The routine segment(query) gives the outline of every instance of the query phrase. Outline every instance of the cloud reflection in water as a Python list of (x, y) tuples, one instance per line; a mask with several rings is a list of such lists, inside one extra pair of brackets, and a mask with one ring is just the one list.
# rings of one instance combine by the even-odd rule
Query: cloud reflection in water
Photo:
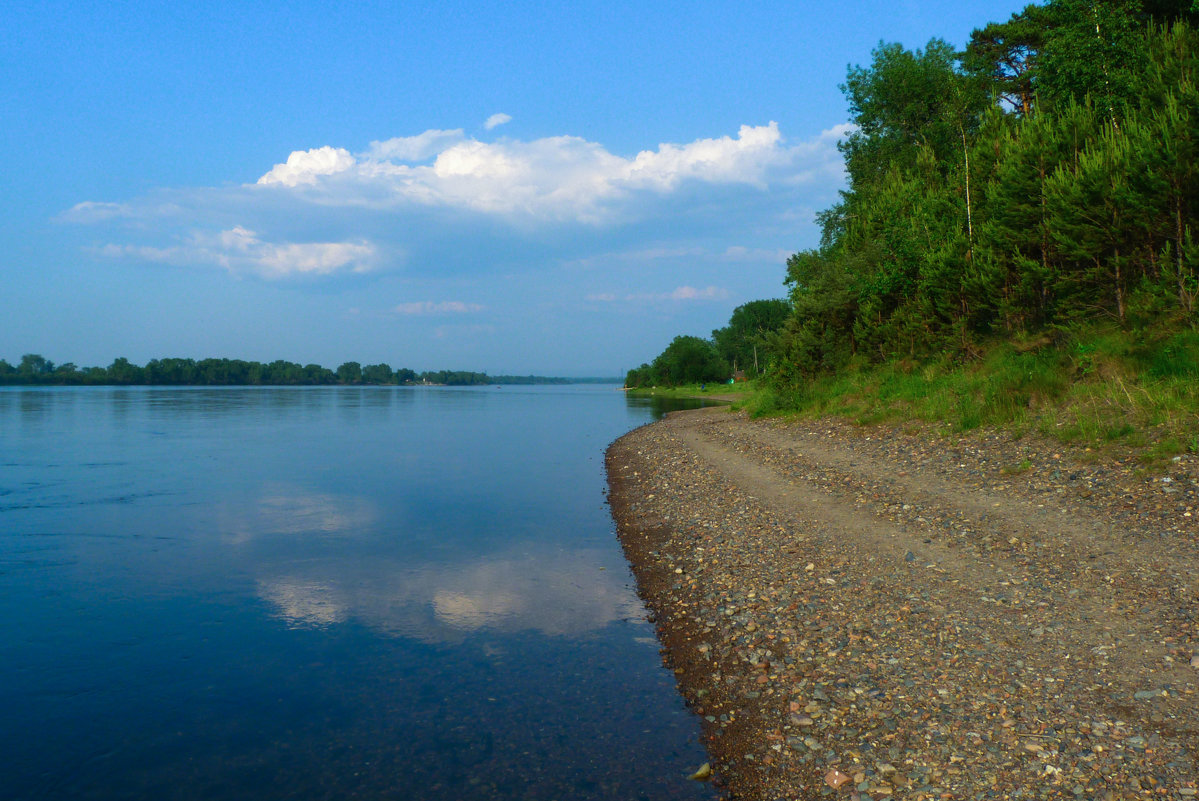
[(278, 580), (271, 582), (259, 581), (259, 595), (274, 607), (278, 616), (293, 627), (320, 627), (343, 622), (349, 618), (348, 610), (338, 591), (334, 587), (316, 582)]
[(269, 485), (259, 498), (247, 507), (239, 505), (221, 509), (220, 528), (226, 540), (233, 544), (245, 544), (256, 538), (268, 535), (289, 535), (312, 534), (341, 535), (363, 530), (375, 524), (381, 515), (373, 503), (364, 497), (307, 492), (284, 485)]
[(621, 619), (639, 618), (642, 614), (641, 604), (626, 585), (623, 571), (599, 571), (605, 557), (603, 551), (581, 550), (477, 559), (459, 564), (434, 563), (415, 567), (398, 562), (328, 560), (311, 566), (305, 573), (278, 576), (259, 582), (259, 595), (273, 606), (277, 616), (292, 626), (324, 626), (353, 619), (379, 632), (431, 642), (457, 641), (474, 632), (488, 631), (508, 633), (531, 629), (550, 636), (582, 636)]

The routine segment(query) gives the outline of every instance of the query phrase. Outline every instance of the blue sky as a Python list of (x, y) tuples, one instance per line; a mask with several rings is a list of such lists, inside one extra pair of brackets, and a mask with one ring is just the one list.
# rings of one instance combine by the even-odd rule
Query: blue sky
[(839, 88), (848, 64), (865, 64), (881, 39), (917, 48), (936, 35), (961, 47), (974, 27), (1006, 18), (1023, 4), (991, 2), (653, 2), (147, 3), (4, 3), (0, 0), (0, 187), (7, 211), (0, 219), (0, 357), (13, 362), (28, 351), (83, 365), (174, 356), (317, 362), (331, 367), (348, 360), (414, 368), (564, 375), (616, 375), (654, 356), (679, 332), (707, 336), (742, 302), (782, 295), (787, 255), (816, 244), (815, 212), (833, 203), (843, 180), (836, 140), (846, 132), (847, 109)]

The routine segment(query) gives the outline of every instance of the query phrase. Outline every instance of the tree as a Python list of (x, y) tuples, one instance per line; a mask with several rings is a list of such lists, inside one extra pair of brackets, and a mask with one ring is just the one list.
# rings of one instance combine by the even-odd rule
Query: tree
[(959, 151), (955, 113), (950, 111), (955, 95), (952, 87), (964, 79), (956, 68), (956, 53), (949, 44), (939, 39), (931, 39), (924, 50), (910, 51), (895, 43), (881, 43), (873, 52), (873, 62), (869, 68), (855, 67), (850, 69), (842, 89), (848, 99), (852, 120), (859, 128), (840, 144), (854, 191), (883, 178), (888, 170), (913, 166), (920, 147), (930, 147), (938, 161), (952, 162), (952, 154)]
[(791, 306), (786, 300), (769, 299), (752, 301), (735, 308), (726, 327), (712, 331), (712, 340), (720, 356), (738, 369), (751, 370), (756, 374), (768, 363), (776, 347), (777, 334), (782, 328), (791, 312)]
[(37, 354), (24, 354), (17, 367), (17, 372), (23, 381), (37, 381), (54, 372), (54, 363)]
[(336, 373), (337, 380), (343, 384), (357, 384), (362, 382), (363, 376), (361, 365), (357, 362), (347, 362), (342, 364), (337, 368)]
[(653, 362), (652, 368), (660, 383), (667, 385), (674, 385), (728, 380), (730, 373), (730, 367), (719, 354), (711, 342), (697, 337), (684, 335), (677, 336)]
[(390, 366), (385, 363), (374, 365), (368, 365), (362, 369), (362, 379), (363, 383), (374, 384), (388, 384), (393, 383), (394, 375)]
[(974, 30), (963, 56), (963, 65), (966, 71), (985, 80), (993, 95), (1004, 105), (1018, 114), (1027, 117), (1033, 112), (1038, 61), (1044, 46), (1045, 32), (1048, 21), (1044, 7), (1030, 5), (1004, 23), (990, 23), (983, 28)]
[(1042, 94), (1057, 105), (1071, 100), (1081, 103), (1089, 96), (1105, 111), (1108, 123), (1118, 126), (1135, 97), (1139, 75), (1145, 70), (1148, 55), (1144, 33), (1144, 14), (1139, 0), (1056, 0), (1047, 7), (1051, 21), (1047, 28), (1040, 72)]
[(108, 379), (111, 383), (125, 385), (142, 383), (143, 378), (142, 368), (130, 363), (126, 357), (118, 357), (108, 368)]

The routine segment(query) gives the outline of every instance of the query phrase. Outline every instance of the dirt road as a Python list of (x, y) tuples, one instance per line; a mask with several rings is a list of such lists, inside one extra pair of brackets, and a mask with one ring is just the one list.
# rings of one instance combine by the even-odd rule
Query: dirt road
[(685, 697), (703, 719), (718, 779), (735, 799), (810, 799), (1195, 798), (1199, 780), (1199, 461), (1184, 456), (1163, 473), (1145, 475), (1135, 463), (1005, 434), (940, 437), (930, 431), (859, 427), (835, 422), (756, 422), (722, 408), (677, 414), (619, 439), (607, 456), (613, 508), (623, 542)]

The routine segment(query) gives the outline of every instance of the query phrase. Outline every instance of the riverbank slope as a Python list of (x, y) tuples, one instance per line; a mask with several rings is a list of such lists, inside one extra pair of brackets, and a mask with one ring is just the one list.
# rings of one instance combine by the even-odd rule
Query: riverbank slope
[(675, 414), (624, 436), (609, 448), (607, 464), (619, 534), (684, 695), (703, 722), (718, 779), (734, 798), (985, 799), (1018, 798), (1194, 798), (1199, 768), (1199, 460), (1183, 455), (1165, 475), (1143, 476), (1135, 464), (1031, 438), (980, 432), (947, 439), (920, 428), (862, 427), (827, 421), (751, 421), (742, 414), (720, 408)]

